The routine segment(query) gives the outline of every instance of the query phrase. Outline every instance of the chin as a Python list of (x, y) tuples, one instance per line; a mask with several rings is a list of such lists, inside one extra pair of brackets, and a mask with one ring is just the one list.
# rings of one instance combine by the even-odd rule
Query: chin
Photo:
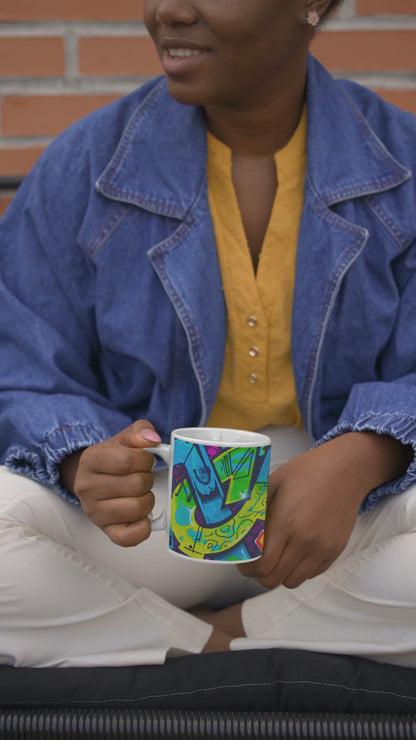
[(177, 80), (173, 80), (166, 76), (168, 90), (172, 98), (177, 102), (185, 105), (202, 106), (208, 105), (211, 102), (209, 93), (203, 91), (200, 87), (195, 87)]

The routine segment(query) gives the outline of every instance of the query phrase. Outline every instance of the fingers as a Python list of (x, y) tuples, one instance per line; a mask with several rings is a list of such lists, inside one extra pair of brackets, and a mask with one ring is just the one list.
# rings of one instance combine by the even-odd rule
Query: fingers
[(152, 492), (154, 456), (142, 447), (156, 446), (161, 440), (151, 423), (145, 420), (139, 420), (108, 440), (85, 449), (80, 455), (73, 489), (81, 504), (85, 514), (115, 542), (125, 547), (137, 545), (150, 535), (150, 522), (148, 517), (154, 506), (154, 496)]
[(293, 589), (298, 587), (307, 580), (309, 580), (325, 572), (335, 560), (331, 559), (325, 559), (319, 562), (319, 561), (306, 557), (300, 561), (290, 573), (283, 579), (282, 583), (286, 588)]
[(268, 588), (275, 588), (281, 584), (289, 588), (296, 588), (306, 580), (320, 575), (335, 561), (346, 545), (355, 523), (358, 511), (356, 496), (349, 496), (351, 484), (344, 471), (344, 460), (340, 464), (340, 473), (327, 449), (323, 455), (322, 448), (316, 448), (300, 455), (282, 466), (270, 475), (269, 483), (264, 550), (262, 557), (253, 563), (240, 566), (240, 571), (245, 575), (254, 578)]
[(116, 498), (142, 495), (150, 490), (153, 484), (152, 470), (154, 462), (153, 454), (143, 450), (136, 450), (121, 446), (102, 443), (85, 450), (82, 454), (75, 481), (74, 488), (75, 493), (82, 503), (85, 511), (84, 499), (90, 499), (91, 503), (110, 498)]
[[(267, 520), (264, 539), (264, 547), (262, 557), (249, 563), (240, 564), (239, 569), (244, 576), (253, 578), (261, 583), (266, 587), (270, 588), (269, 582), (273, 579), (273, 583), (284, 575), (283, 571), (280, 575), (278, 569), (283, 554), (288, 546), (289, 538), (283, 527), (275, 528)], [(283, 580), (279, 580), (275, 585), (279, 585)], [(269, 512), (271, 507), (269, 502)]]
[[(114, 466), (110, 465), (112, 473), (108, 474), (102, 471), (104, 465), (99, 473), (91, 473), (80, 478), (77, 494), (85, 514), (97, 526), (104, 530), (113, 541), (123, 546), (130, 546), (138, 544), (149, 536), (150, 530), (150, 524), (147, 518), (154, 507), (155, 499), (151, 488), (153, 484), (153, 475), (149, 472), (136, 472), (126, 475), (114, 475)], [(142, 453), (148, 456), (152, 462), (152, 456), (148, 453)], [(139, 523), (144, 520), (143, 524)]]
[(335, 548), (315, 547), (307, 547), (294, 539), (278, 544), (274, 543), (275, 549), (271, 547), (265, 550), (262, 557), (252, 563), (242, 564), (239, 568), (240, 572), (247, 577), (253, 578), (261, 583), (265, 587), (271, 589), (283, 585), (287, 588), (297, 588), (305, 581), (323, 573), (335, 560), (339, 553)]
[(129, 447), (107, 442), (102, 443), (91, 447), (84, 451), (82, 455), (82, 463), (83, 467), (94, 473), (105, 475), (123, 476), (127, 476), (134, 473), (151, 472), (154, 462), (154, 457), (151, 453), (141, 449)]
[(116, 544), (123, 547), (132, 547), (136, 546), (150, 537), (151, 529), (150, 519), (147, 517), (138, 521), (126, 524), (110, 524), (102, 529), (110, 539)]
[(141, 519), (149, 516), (154, 506), (155, 500), (154, 495), (151, 491), (141, 496), (133, 497), (122, 497), (102, 500), (99, 502), (94, 502), (90, 509), (83, 507), (86, 514), (99, 528), (104, 528), (111, 524), (130, 524)]
[[(154, 457), (149, 451), (140, 448), (151, 445), (156, 446), (160, 440), (159, 436), (147, 421), (140, 420), (123, 430), (117, 435), (97, 445), (92, 446), (84, 451), (82, 455), (82, 464), (85, 471), (103, 476), (113, 476), (117, 478), (123, 477), (122, 486), (119, 480), (113, 484), (120, 490), (127, 484), (124, 478), (135, 473), (143, 474), (152, 472), (155, 461)], [(142, 438), (142, 433), (148, 435), (153, 440)]]
[(284, 585), (287, 588), (292, 589), (296, 588), (309, 579), (325, 571), (332, 562), (327, 560), (320, 562), (313, 558), (307, 556), (294, 563), (292, 559), (288, 558), (286, 563), (284, 559), (276, 569), (266, 575), (259, 576), (257, 580), (261, 582), (263, 586), (270, 589), (275, 588), (280, 585)]
[(151, 490), (154, 480), (152, 472), (137, 472), (122, 474), (90, 471), (88, 475), (86, 475), (79, 480), (77, 487), (77, 495), (82, 502), (83, 496), (90, 496), (97, 502), (107, 499), (141, 496)]

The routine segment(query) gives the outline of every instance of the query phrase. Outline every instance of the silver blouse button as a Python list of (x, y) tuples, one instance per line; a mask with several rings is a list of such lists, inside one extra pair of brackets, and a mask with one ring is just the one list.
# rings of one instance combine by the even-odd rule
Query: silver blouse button
[(257, 356), (259, 351), (257, 347), (256, 346), (252, 346), (249, 350), (248, 355), (253, 358)]
[(258, 378), (256, 374), (253, 373), (248, 376), (249, 383), (254, 384), (255, 384), (258, 382)]
[(247, 322), (249, 327), (255, 327), (257, 324), (257, 320), (255, 316), (254, 315), (250, 315)]

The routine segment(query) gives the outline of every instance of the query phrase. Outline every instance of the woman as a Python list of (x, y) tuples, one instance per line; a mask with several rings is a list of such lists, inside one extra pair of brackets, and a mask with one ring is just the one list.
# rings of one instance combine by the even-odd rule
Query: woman
[[(2, 470), (0, 656), (15, 665), (96, 665), (160, 662), (171, 653), (275, 645), (354, 653), (416, 666), (414, 576), (401, 567), (414, 554), (416, 404), (413, 306), (416, 221), (413, 185), (415, 120), (357, 85), (334, 81), (307, 52), (317, 23), (339, 4), (326, 0), (145, 0), (145, 22), (161, 56), (165, 76), (75, 125), (52, 144), (21, 188), (2, 224), (1, 328), (3, 343), (1, 410)], [(148, 520), (154, 505), (151, 447), (180, 425), (207, 425), (255, 428), (272, 425), (277, 454), (288, 443), (287, 460), (270, 475), (268, 514), (263, 558), (236, 571), (170, 559)]]

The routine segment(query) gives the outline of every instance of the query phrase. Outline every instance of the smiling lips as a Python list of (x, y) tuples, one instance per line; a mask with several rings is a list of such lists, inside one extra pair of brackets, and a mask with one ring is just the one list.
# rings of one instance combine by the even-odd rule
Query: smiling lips
[(171, 57), (178, 58), (190, 57), (195, 56), (202, 53), (201, 49), (177, 48), (171, 48), (166, 51)]
[(206, 56), (208, 50), (201, 46), (194, 46), (190, 44), (181, 44), (179, 40), (175, 42), (172, 41), (168, 42), (166, 41), (161, 44), (163, 50), (162, 63), (166, 74), (175, 76), (185, 74), (199, 64)]

